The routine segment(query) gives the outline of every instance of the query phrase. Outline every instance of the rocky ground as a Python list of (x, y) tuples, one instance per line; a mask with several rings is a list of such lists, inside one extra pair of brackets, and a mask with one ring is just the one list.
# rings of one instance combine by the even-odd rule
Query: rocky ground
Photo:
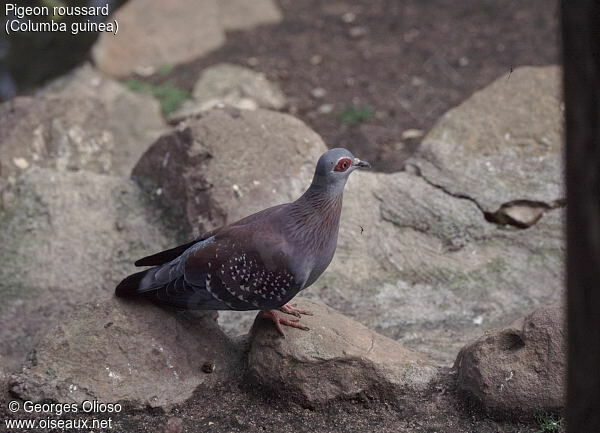
[[(470, 17), (462, 5), (452, 9), (429, 31), (414, 24), (441, 12), (436, 1), (399, 7), (378, 0), (368, 9), (358, 3), (330, 3), (309, 27), (309, 2), (257, 2), (252, 10), (235, 0), (170, 4), (171, 26), (165, 30), (163, 1), (148, 8), (133, 0), (117, 12), (119, 21), (130, 24), (121, 39), (100, 38), (91, 53), (94, 61), (30, 94), (0, 104), (0, 254), (5, 265), (0, 270), (0, 404), (0, 418), (11, 417), (6, 404), (9, 399), (78, 403), (91, 399), (124, 404), (124, 411), (113, 416), (113, 431), (146, 432), (238, 431), (559, 432), (564, 396), (565, 349), (561, 302), (563, 267), (562, 109), (559, 66), (503, 68), (502, 54), (489, 63), (477, 56), (491, 47), (475, 45), (469, 57), (456, 47), (458, 66), (435, 59), (412, 71), (392, 62), (393, 77), (375, 68), (354, 67), (357, 59), (373, 64), (398, 49), (395, 31), (407, 55), (434, 56), (454, 40), (452, 22), (459, 19), (474, 40), (494, 40), (493, 52), (521, 55), (514, 36), (497, 33), (505, 19), (544, 16), (538, 27), (552, 28), (549, 10), (520, 9), (510, 2), (493, 28), (479, 25), (486, 6)], [(255, 313), (192, 314), (113, 299), (114, 284), (133, 270), (134, 260), (266, 207), (295, 199), (309, 184), (316, 159), (329, 146), (366, 138), (354, 151), (374, 160), (377, 171), (356, 175), (347, 185), (337, 255), (328, 270), (298, 301), (315, 315), (302, 317), (310, 332), (288, 329), (284, 340), (266, 322), (255, 320)], [(167, 37), (147, 41), (133, 18), (145, 13)], [(175, 104), (162, 87), (168, 79), (190, 89), (190, 97)], [(372, 104), (386, 102), (371, 113), (350, 110), (341, 121), (339, 109), (347, 104)], [(213, 18), (187, 45), (189, 20)], [(474, 81), (451, 81), (457, 67), (481, 72)], [(419, 104), (433, 108), (423, 116), (409, 116)], [(443, 102), (440, 109), (429, 97), (417, 98), (414, 87)], [(332, 35), (329, 46), (319, 46), (313, 38)], [(381, 141), (369, 139), (383, 131), (393, 138)], [(539, 64), (554, 50), (537, 51)], [(426, 48), (434, 39), (440, 44), (437, 51)], [(356, 90), (356, 101), (343, 99)], [(405, 95), (417, 105), (403, 104)]]

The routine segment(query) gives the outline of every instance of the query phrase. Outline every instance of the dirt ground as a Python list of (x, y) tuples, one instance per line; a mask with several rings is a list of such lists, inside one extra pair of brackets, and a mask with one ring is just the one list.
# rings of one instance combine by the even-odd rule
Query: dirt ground
[(289, 100), (288, 111), (302, 119), (320, 134), (330, 147), (347, 147), (359, 156), (372, 162), (379, 171), (396, 171), (419, 142), (414, 129), (426, 132), (442, 114), (497, 78), (503, 76), (509, 78), (511, 70), (521, 65), (545, 65), (558, 63), (558, 2), (539, 0), (524, 2), (513, 0), (377, 0), (361, 1), (279, 0), (285, 17), (282, 24), (228, 34), (227, 42), (222, 48), (203, 58), (176, 68), (170, 75), (152, 78), (157, 83), (172, 82), (190, 91), (202, 68), (220, 62), (230, 62), (245, 65), (262, 72), (281, 85)]
[[(327, 407), (313, 408), (302, 407), (281, 399), (277, 399), (250, 384), (241, 388), (231, 385), (207, 392), (199, 392), (185, 404), (168, 411), (124, 411), (118, 414), (113, 414), (111, 428), (89, 430), (95, 432), (116, 433), (203, 433), (207, 432), (220, 433), (368, 433), (372, 432), (385, 433), (546, 433), (534, 422), (529, 424), (510, 420), (495, 420), (455, 395), (452, 375), (432, 388), (421, 400), (411, 404), (420, 407), (418, 411), (410, 410), (397, 402), (384, 402), (371, 400), (368, 395), (349, 401), (337, 402)], [(0, 399), (0, 421), (15, 416), (7, 411), (7, 397)], [(109, 415), (97, 415), (96, 419), (108, 419)], [(0, 422), (0, 432), (8, 432)], [(73, 419), (72, 415), (64, 415), (63, 419)], [(48, 415), (40, 415), (37, 419), (44, 419)], [(57, 429), (43, 431), (63, 432)], [(563, 430), (553, 430), (558, 433)]]

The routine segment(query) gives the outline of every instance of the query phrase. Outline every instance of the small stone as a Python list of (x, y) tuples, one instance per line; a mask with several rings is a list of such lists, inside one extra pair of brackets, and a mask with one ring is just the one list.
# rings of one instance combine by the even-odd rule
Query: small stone
[(459, 64), (459, 66), (464, 67), (468, 65), (469, 64), (469, 60), (468, 58), (463, 56), (463, 57), (460, 58), (458, 62)]
[(362, 38), (368, 34), (368, 30), (366, 27), (360, 26), (355, 26), (351, 28), (350, 28), (348, 33), (350, 37), (354, 39), (358, 39)]
[(356, 19), (356, 14), (355, 14), (351, 12), (347, 12), (342, 15), (342, 21), (345, 23), (353, 23)]
[(412, 139), (416, 139), (421, 137), (424, 135), (424, 131), (419, 129), (408, 129), (402, 132), (402, 139), (407, 140)]
[(24, 158), (13, 158), (13, 162), (17, 168), (24, 170), (28, 168), (30, 166), (29, 165), (28, 161)]
[(496, 223), (504, 225), (512, 225), (521, 228), (525, 228), (530, 227), (538, 222), (542, 217), (545, 212), (551, 209), (551, 206), (541, 202), (532, 202), (524, 200), (519, 200), (507, 203), (506, 203), (501, 206), (498, 211), (492, 214), (492, 217)]
[(425, 80), (422, 78), (417, 76), (413, 76), (411, 79), (411, 85), (417, 87), (422, 85), (425, 84)]
[(232, 185), (232, 187), (233, 190), (235, 195), (239, 198), (241, 198), (243, 194), (242, 193), (239, 186), (236, 184)]
[(205, 373), (210, 374), (214, 372), (216, 367), (214, 362), (212, 361), (206, 361), (202, 366), (202, 371)]
[(351, 77), (347, 77), (345, 80), (344, 84), (348, 87), (353, 87), (356, 83), (356, 82), (355, 78)]
[(326, 90), (320, 87), (318, 87), (311, 90), (311, 96), (316, 99), (320, 99), (326, 96), (327, 92)]
[(254, 67), (258, 65), (260, 63), (258, 58), (256, 57), (249, 57), (246, 61), (248, 65)]
[(315, 66), (321, 64), (323, 59), (321, 55), (312, 55), (310, 59), (310, 63)]
[[(257, 102), (252, 99), (248, 98), (242, 98), (236, 103), (236, 108), (244, 110), (255, 110), (259, 108)], [(224, 108), (224, 104), (220, 103), (216, 105), (221, 107), (219, 108)]]
[(149, 77), (155, 74), (156, 72), (156, 68), (152, 66), (139, 66), (135, 68), (135, 74), (141, 77)]
[(328, 114), (334, 111), (334, 105), (329, 103), (326, 104), (323, 104), (318, 107), (318, 112), (321, 114)]
[(412, 29), (405, 33), (403, 37), (403, 38), (405, 42), (410, 43), (414, 40), (420, 35), (420, 31), (416, 29)]

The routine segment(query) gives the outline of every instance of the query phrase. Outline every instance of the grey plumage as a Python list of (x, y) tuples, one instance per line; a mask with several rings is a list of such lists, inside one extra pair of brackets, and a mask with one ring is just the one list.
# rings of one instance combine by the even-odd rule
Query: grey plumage
[(116, 289), (117, 296), (145, 296), (159, 302), (189, 309), (244, 310), (270, 310), (282, 307), (300, 291), (313, 284), (331, 262), (336, 248), (344, 187), (350, 173), (357, 168), (370, 167), (368, 163), (355, 158), (348, 150), (339, 148), (326, 151), (318, 161), (312, 183), (305, 193), (295, 202), (274, 206), (208, 233), (191, 243), (152, 255), (138, 261), (136, 265), (150, 265), (155, 267), (132, 275), (123, 280)]

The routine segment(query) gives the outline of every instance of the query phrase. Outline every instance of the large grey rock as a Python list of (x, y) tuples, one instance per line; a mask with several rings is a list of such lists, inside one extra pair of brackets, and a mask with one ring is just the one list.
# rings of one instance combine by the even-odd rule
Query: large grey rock
[(12, 378), (11, 391), (24, 400), (52, 400), (64, 403), (81, 403), (86, 400), (96, 400), (109, 403), (124, 402), (133, 408), (158, 407), (166, 408), (186, 401), (198, 387), (209, 388), (228, 380), (240, 371), (241, 353), (227, 338), (217, 326), (214, 314), (198, 315), (175, 313), (146, 303), (121, 301), (114, 299), (79, 306), (74, 314), (55, 328), (37, 345), (23, 371)]
[(164, 65), (172, 65), (190, 61), (203, 56), (225, 43), (225, 31), (236, 30), (245, 30), (261, 25), (279, 23), (282, 19), (282, 14), (273, 0), (252, 0), (251, 2), (242, 0), (172, 0), (167, 3), (159, 0), (130, 0), (109, 19), (118, 21), (119, 29), (118, 34), (102, 33), (92, 50), (93, 59), (99, 68), (106, 73), (115, 76), (124, 76), (137, 71), (152, 70)]
[(491, 331), (464, 347), (459, 354), (455, 364), (458, 374), (458, 388), (473, 396), (489, 410), (509, 412), (531, 412), (562, 409), (565, 405), (566, 365), (566, 333), (562, 306), (556, 305), (551, 307), (542, 308), (502, 329)]
[(137, 94), (98, 73), (88, 66), (84, 66), (70, 74), (53, 82), (32, 96), (19, 97), (0, 106), (0, 190), (20, 173), (33, 166), (45, 166), (65, 170), (76, 170), (83, 169), (98, 173), (128, 176), (139, 157), (166, 127), (160, 113), (159, 105), (150, 96)]
[(500, 326), (521, 316), (523, 312), (559, 300), (562, 292), (564, 240), (561, 209), (550, 211), (534, 226), (526, 230), (509, 229), (487, 222), (478, 207), (470, 200), (456, 198), (431, 185), (419, 176), (404, 172), (392, 174), (363, 173), (350, 179), (346, 189), (337, 252), (327, 271), (305, 294), (324, 301), (381, 333), (428, 354), (439, 362), (450, 363), (463, 344), (481, 333), (481, 329)]
[(269, 82), (263, 74), (241, 66), (230, 64), (218, 64), (204, 70), (194, 88), (192, 100), (187, 100), (181, 109), (171, 115), (171, 119), (176, 120), (200, 114), (218, 106), (226, 105), (241, 109), (248, 109), (253, 110), (259, 108), (273, 109), (277, 110), (283, 108), (287, 102), (285, 96), (276, 84)]
[(183, 216), (182, 226), (196, 234), (210, 230), (271, 206), (294, 200), (308, 187), (312, 178), (316, 160), (326, 149), (320, 137), (300, 121), (288, 115), (262, 110), (253, 111), (230, 109), (210, 111), (206, 116), (181, 123), (175, 131), (159, 138), (142, 157), (133, 172), (133, 177), (152, 193), (159, 194), (164, 203)]
[(251, 375), (263, 386), (288, 399), (311, 405), (322, 404), (338, 399), (354, 397), (361, 394), (383, 399), (398, 399), (409, 404), (415, 395), (425, 391), (439, 371), (427, 361), (425, 357), (388, 338), (374, 332), (323, 304), (299, 298), (297, 307), (312, 311), (313, 316), (303, 316), (301, 321), (311, 329), (307, 331), (285, 327), (285, 339), (279, 335), (270, 321), (258, 320), (252, 329), (248, 367)]
[(224, 30), (220, 22), (220, 12), (217, 0), (174, 0), (167, 2), (159, 0), (130, 0), (109, 18), (119, 23), (118, 34), (102, 33), (92, 50), (92, 56), (99, 69), (108, 74), (116, 76), (124, 76), (142, 68), (170, 65), (190, 61), (207, 53), (223, 44), (225, 40)]
[(459, 106), (446, 113), (424, 139), (412, 163), (418, 166), (423, 176), (430, 182), (458, 196), (466, 196), (474, 200), (486, 212), (496, 212), (503, 204), (516, 200), (525, 200), (541, 202), (549, 204), (564, 196), (562, 180), (563, 139), (560, 69), (555, 66), (542, 67), (521, 67), (514, 70), (508, 79), (504, 76), (474, 95)]
[(72, 310), (80, 303), (109, 297), (120, 280), (135, 269), (131, 264), (151, 248), (169, 247), (175, 237), (173, 233), (162, 231), (160, 217), (136, 185), (122, 178), (83, 172), (58, 172), (50, 169), (32, 168), (22, 175), (15, 184), (4, 191), (0, 217), (0, 298), (0, 354), (5, 368), (13, 369), (19, 366), (40, 337), (58, 318)]

